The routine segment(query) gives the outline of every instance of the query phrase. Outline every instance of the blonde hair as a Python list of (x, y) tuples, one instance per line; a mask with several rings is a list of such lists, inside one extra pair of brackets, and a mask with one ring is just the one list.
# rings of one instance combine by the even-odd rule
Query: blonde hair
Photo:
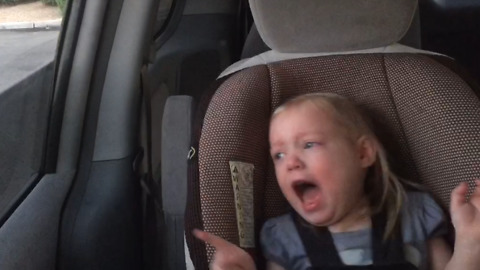
[(399, 218), (405, 195), (405, 190), (402, 184), (403, 180), (397, 177), (391, 170), (388, 163), (386, 153), (383, 147), (372, 129), (369, 121), (359, 109), (359, 108), (346, 98), (336, 94), (330, 93), (312, 93), (299, 96), (286, 102), (275, 110), (272, 116), (272, 119), (281, 112), (291, 108), (299, 106), (306, 103), (311, 103), (321, 110), (331, 114), (340, 126), (346, 129), (347, 134), (353, 134), (355, 140), (364, 135), (372, 139), (376, 148), (376, 158), (375, 162), (370, 168), (365, 180), (364, 189), (370, 204), (371, 215), (377, 214), (383, 211), (386, 215), (387, 219), (385, 231), (383, 238), (385, 240), (391, 236), (399, 223)]

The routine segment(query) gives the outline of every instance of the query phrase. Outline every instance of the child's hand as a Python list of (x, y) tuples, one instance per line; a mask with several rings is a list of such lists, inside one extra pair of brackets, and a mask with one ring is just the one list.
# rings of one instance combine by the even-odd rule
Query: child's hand
[(464, 269), (479, 270), (478, 265), (480, 265), (480, 180), (475, 180), (476, 187), (468, 202), (466, 196), (468, 189), (467, 183), (462, 183), (452, 191), (450, 210), (453, 224), (455, 228), (456, 239), (453, 256), (448, 263), (446, 269)]
[(252, 270), (256, 269), (254, 262), (250, 255), (242, 249), (235, 245), (215, 235), (196, 229), (193, 232), (195, 237), (215, 247), (216, 251), (212, 262), (209, 269), (218, 270), (229, 269), (238, 270)]
[(476, 248), (480, 247), (480, 180), (475, 180), (476, 187), (468, 202), (467, 203), (466, 196), (469, 186), (464, 182), (462, 183), (452, 191), (450, 209), (452, 220), (456, 233), (456, 248), (457, 244), (464, 248)]

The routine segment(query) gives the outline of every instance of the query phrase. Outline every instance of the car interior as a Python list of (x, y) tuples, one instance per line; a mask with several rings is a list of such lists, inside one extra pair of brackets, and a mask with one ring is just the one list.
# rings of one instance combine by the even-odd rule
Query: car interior
[[(259, 232), (265, 220), (288, 211), (288, 206), (277, 184), (268, 146), (268, 123), (273, 110), (288, 99), (304, 93), (331, 92), (347, 96), (370, 115), (398, 175), (425, 185), (443, 208), (448, 209), (451, 189), (466, 180), (473, 188), (475, 178), (480, 178), (480, 50), (480, 2), (473, 0), (321, 0), (144, 0), (95, 1), (70, 0), (67, 6), (54, 61), (32, 76), (16, 90), (0, 95), (0, 161), (0, 181), (8, 181), (0, 202), (0, 269), (208, 269), (215, 249), (193, 237), (191, 231), (196, 228), (211, 232), (245, 249), (254, 258), (260, 270), (265, 264), (259, 245)], [(246, 216), (239, 218), (238, 195), (232, 186), (232, 178), (240, 166), (251, 173), (251, 187), (242, 194)]]

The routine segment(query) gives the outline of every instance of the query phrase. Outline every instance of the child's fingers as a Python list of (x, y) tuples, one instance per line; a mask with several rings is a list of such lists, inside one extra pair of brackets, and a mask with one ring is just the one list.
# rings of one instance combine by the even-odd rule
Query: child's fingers
[(213, 246), (217, 249), (224, 247), (227, 247), (232, 244), (222, 238), (215, 235), (198, 229), (194, 229), (192, 233), (197, 238)]
[(464, 204), (466, 203), (466, 195), (468, 190), (468, 186), (466, 182), (462, 182), (452, 191), (451, 198), (450, 209), (452, 213), (458, 208)]
[(476, 179), (475, 182), (476, 186), (474, 190), (474, 191), (470, 197), (470, 202), (476, 207), (479, 212), (480, 210), (480, 179)]
[(192, 233), (196, 238), (205, 242), (208, 237), (207, 233), (201, 230), (197, 229), (193, 229)]

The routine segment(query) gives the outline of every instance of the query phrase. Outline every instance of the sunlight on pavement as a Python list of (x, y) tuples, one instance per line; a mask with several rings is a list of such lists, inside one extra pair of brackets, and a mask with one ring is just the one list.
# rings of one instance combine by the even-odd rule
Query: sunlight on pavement
[(38, 21), (42, 21), (53, 20), (62, 18), (62, 13), (59, 7), (46, 5), (39, 1), (34, 3), (21, 4), (13, 6), (7, 5), (0, 5), (0, 23), (15, 22)]

